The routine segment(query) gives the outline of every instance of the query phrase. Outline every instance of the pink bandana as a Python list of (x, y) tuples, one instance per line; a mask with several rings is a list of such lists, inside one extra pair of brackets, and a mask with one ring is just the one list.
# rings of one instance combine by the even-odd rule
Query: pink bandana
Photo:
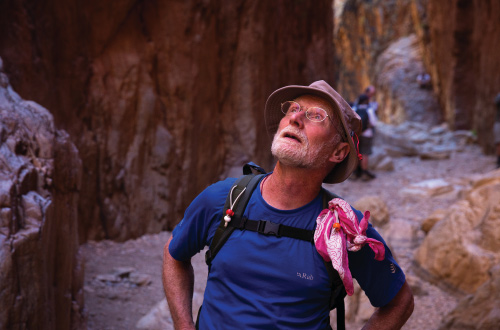
[(359, 251), (367, 242), (375, 254), (375, 260), (382, 261), (385, 256), (385, 250), (384, 246), (380, 241), (366, 237), (366, 231), (368, 227), (369, 211), (366, 211), (359, 224), (357, 218), (349, 204), (340, 198), (334, 198), (328, 203), (329, 208), (322, 211), (319, 215), (316, 221), (317, 225), (314, 236), (315, 245), (317, 250), (325, 261), (331, 261), (334, 269), (338, 272), (343, 282), (348, 295), (352, 295), (354, 291), (352, 277), (349, 268), (347, 250), (352, 251)]

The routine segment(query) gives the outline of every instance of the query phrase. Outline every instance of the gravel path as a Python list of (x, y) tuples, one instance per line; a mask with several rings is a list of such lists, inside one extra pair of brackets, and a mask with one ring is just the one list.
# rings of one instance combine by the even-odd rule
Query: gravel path
[[(154, 235), (147, 235), (135, 240), (119, 243), (109, 241), (91, 242), (81, 246), (81, 252), (85, 259), (85, 302), (88, 315), (88, 329), (134, 329), (139, 319), (147, 313), (164, 298), (161, 280), (161, 271), (163, 247), (169, 236), (169, 231)], [(453, 153), (449, 160), (423, 160), (405, 157), (394, 159), (395, 170), (390, 172), (378, 172), (375, 180), (367, 182), (349, 180), (337, 185), (327, 187), (351, 203), (364, 196), (373, 195), (381, 197), (386, 203), (389, 209), (391, 221), (407, 221), (418, 225), (436, 209), (445, 209), (454, 203), (459, 196), (452, 193), (430, 199), (397, 194), (402, 187), (425, 180), (442, 178), (451, 182), (460, 183), (470, 175), (484, 173), (494, 169), (495, 160), (493, 156), (484, 156), (477, 146), (468, 146), (461, 152)], [(435, 285), (413, 265), (413, 255), (416, 245), (400, 242), (391, 246), (398, 261), (405, 271), (415, 294), (415, 311), (403, 329), (437, 329), (442, 317), (454, 308), (460, 296), (442, 287)], [(197, 279), (195, 291), (196, 306), (201, 300), (206, 274), (203, 255), (198, 255), (193, 259)], [(359, 329), (362, 325), (350, 323), (347, 329)]]

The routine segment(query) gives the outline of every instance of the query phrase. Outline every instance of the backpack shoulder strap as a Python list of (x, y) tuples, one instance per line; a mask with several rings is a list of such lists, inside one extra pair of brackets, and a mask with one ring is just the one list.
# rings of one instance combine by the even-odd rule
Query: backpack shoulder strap
[(233, 185), (234, 189), (230, 189), (224, 207), (221, 221), (215, 233), (210, 246), (205, 255), (205, 260), (208, 266), (210, 267), (212, 261), (221, 248), (235, 229), (233, 226), (225, 226), (224, 216), (229, 206), (231, 198), (231, 191), (234, 199), (241, 194), (241, 196), (238, 201), (233, 210), (234, 212), (233, 218), (238, 218), (242, 217), (249, 200), (254, 190), (257, 186), (264, 174), (254, 175), (256, 174), (248, 174), (239, 178)]
[[(332, 263), (325, 261), (325, 265), (332, 283), (332, 287), (330, 301), (330, 310), (336, 309), (337, 313), (337, 330), (345, 329), (345, 306), (344, 299), (347, 294), (344, 286), (339, 274), (333, 267)], [(331, 199), (336, 198), (343, 198), (325, 189), (323, 189), (323, 208), (328, 208), (328, 203)]]

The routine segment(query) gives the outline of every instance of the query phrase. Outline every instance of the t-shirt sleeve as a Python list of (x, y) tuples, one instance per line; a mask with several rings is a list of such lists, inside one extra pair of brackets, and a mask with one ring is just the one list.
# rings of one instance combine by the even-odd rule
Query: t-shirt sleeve
[(225, 201), (229, 190), (236, 179), (233, 178), (218, 182), (210, 186), (200, 193), (191, 203), (186, 210), (183, 218), (174, 229), (172, 233), (172, 240), (169, 246), (169, 252), (174, 259), (181, 261), (189, 260), (193, 256), (205, 248), (210, 242), (220, 221)]
[[(366, 233), (368, 237), (376, 239), (382, 242), (385, 248), (385, 258), (381, 262), (374, 259), (375, 255), (372, 249), (366, 244), (360, 251), (354, 252), (348, 251), (349, 267), (352, 275), (366, 294), (373, 306), (378, 307), (384, 306), (392, 300), (401, 288), (405, 281), (405, 274), (395, 260), (392, 253), (383, 239), (373, 226), (370, 223)], [(361, 211), (354, 210), (360, 220), (362, 216)]]

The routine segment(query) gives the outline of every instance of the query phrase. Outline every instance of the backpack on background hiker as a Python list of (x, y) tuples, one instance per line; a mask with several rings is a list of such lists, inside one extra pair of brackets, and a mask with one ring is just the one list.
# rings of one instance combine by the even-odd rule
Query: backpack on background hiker
[(362, 132), (363, 132), (370, 127), (370, 125), (369, 116), (367, 111), (369, 106), (369, 97), (365, 94), (361, 94), (358, 98), (355, 105), (352, 109), (360, 116), (362, 123)]
[[(248, 163), (243, 168), (243, 176), (238, 179), (233, 185), (226, 199), (223, 212), (223, 216), (219, 225), (215, 233), (210, 246), (205, 255), (205, 259), (210, 271), (211, 262), (235, 229), (254, 231), (260, 234), (280, 237), (284, 236), (307, 241), (314, 245), (314, 230), (308, 230), (279, 224), (264, 220), (251, 220), (243, 217), (244, 212), (248, 202), (254, 190), (258, 185), (261, 179), (266, 174), (265, 170), (253, 163)], [(330, 310), (337, 309), (337, 329), (345, 329), (345, 311), (344, 298), (346, 295), (346, 291), (342, 281), (337, 271), (333, 268), (332, 263), (324, 261), (332, 284), (332, 291), (330, 301)], [(328, 203), (331, 199), (340, 197), (323, 188), (323, 208), (328, 208)], [(231, 211), (229, 207), (231, 198), (242, 194)], [(202, 307), (201, 306), (196, 323), (196, 327), (198, 330), (200, 312)], [(225, 217), (230, 213), (231, 222), (226, 222)]]
[(362, 133), (370, 127), (369, 122), (369, 116), (367, 111), (368, 109), (368, 105), (364, 104), (362, 104), (356, 106), (356, 113), (360, 116), (362, 123)]

